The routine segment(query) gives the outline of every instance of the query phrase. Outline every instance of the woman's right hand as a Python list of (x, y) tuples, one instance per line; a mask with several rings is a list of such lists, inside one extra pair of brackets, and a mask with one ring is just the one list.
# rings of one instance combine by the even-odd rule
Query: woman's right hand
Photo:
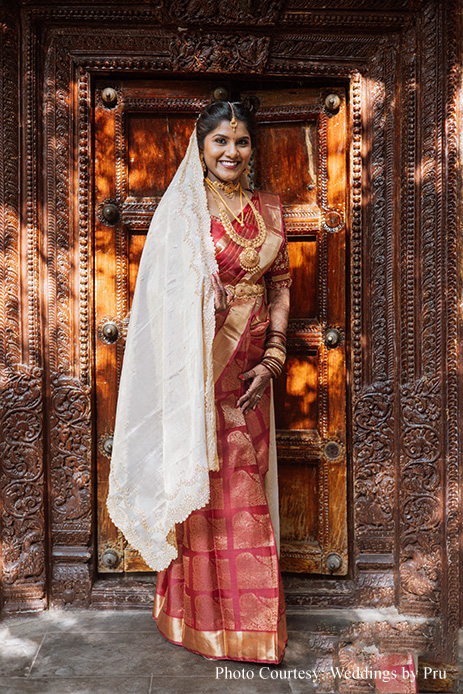
[(224, 311), (228, 309), (233, 299), (233, 291), (230, 289), (225, 287), (220, 279), (220, 278), (217, 272), (212, 275), (212, 282), (214, 290), (214, 299), (215, 313)]

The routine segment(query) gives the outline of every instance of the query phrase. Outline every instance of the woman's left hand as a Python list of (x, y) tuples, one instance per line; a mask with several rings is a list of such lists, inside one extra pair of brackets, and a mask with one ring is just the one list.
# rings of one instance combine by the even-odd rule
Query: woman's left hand
[(214, 300), (215, 312), (221, 312), (227, 310), (230, 306), (233, 300), (233, 291), (230, 287), (224, 286), (222, 282), (218, 273), (214, 273), (212, 276), (212, 281), (214, 292)]
[(254, 409), (259, 405), (260, 400), (268, 385), (272, 377), (268, 369), (263, 364), (258, 364), (252, 369), (239, 375), (241, 380), (252, 380), (244, 395), (239, 398), (235, 406), (240, 409), (243, 414), (246, 414), (249, 410)]

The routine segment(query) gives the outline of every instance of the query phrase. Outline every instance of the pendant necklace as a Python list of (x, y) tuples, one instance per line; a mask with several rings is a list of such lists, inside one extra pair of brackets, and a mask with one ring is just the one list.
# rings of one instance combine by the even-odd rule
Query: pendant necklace
[(258, 269), (260, 259), (258, 251), (256, 249), (264, 243), (266, 238), (267, 232), (264, 220), (252, 202), (242, 190), (240, 185), (240, 200), (241, 202), (243, 194), (250, 206), (256, 220), (258, 231), (258, 235), (253, 239), (245, 239), (234, 229), (231, 221), (225, 210), (226, 207), (243, 229), (245, 225), (244, 220), (244, 207), (241, 208), (241, 220), (230, 208), (217, 189), (215, 189), (213, 183), (206, 178), (206, 182), (217, 199), (220, 218), (228, 236), (238, 245), (244, 248), (243, 252), (240, 255), (240, 265), (243, 270), (251, 272)]

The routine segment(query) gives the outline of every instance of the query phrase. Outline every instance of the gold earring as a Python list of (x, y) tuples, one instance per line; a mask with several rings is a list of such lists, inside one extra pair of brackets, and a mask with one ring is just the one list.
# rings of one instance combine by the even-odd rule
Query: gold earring
[(202, 151), (200, 151), (200, 157), (201, 165), (204, 173), (205, 175), (207, 171), (207, 167), (205, 163), (204, 156)]
[(243, 173), (246, 175), (249, 175), (251, 172), (249, 166), (247, 166)]

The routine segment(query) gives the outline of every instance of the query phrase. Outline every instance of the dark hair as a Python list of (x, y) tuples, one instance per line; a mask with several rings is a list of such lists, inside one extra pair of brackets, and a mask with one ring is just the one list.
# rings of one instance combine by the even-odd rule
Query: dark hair
[[(202, 149), (206, 135), (216, 129), (221, 122), (225, 120), (230, 121), (232, 118), (232, 111), (228, 101), (222, 100), (217, 100), (205, 107), (198, 118), (196, 125), (198, 146)], [(234, 112), (236, 120), (243, 122), (247, 129), (253, 143), (255, 135), (255, 121), (252, 109), (246, 104), (242, 102), (232, 102)]]

